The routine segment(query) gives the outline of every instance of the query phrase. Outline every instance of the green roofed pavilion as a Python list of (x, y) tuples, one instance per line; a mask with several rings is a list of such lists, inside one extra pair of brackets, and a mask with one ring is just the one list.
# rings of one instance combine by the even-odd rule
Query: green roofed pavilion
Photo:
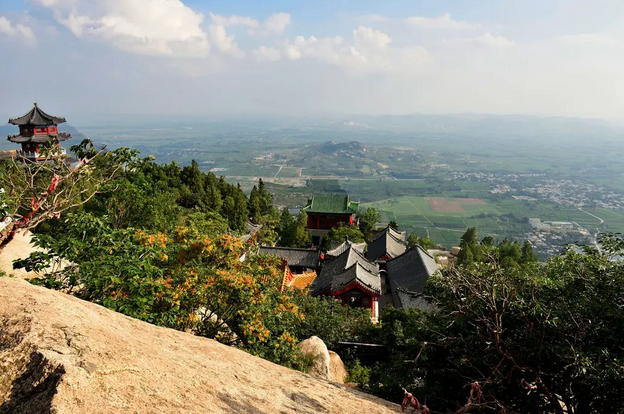
[(303, 208), (308, 214), (312, 213), (321, 214), (354, 214), (358, 211), (359, 203), (350, 200), (349, 196), (327, 196), (324, 195), (320, 196), (313, 196), (308, 201), (307, 205)]

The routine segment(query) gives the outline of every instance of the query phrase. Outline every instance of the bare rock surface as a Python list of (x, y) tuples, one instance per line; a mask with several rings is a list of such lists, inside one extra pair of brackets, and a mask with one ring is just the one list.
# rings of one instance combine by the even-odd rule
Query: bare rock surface
[(337, 413), (386, 413), (399, 411), (398, 406), (334, 383), (282, 367), (211, 340), (148, 324), (67, 295), (31, 285), (16, 278), (1, 277), (0, 282), (0, 414), (13, 414), (174, 413)]
[(28, 278), (37, 276), (35, 272), (28, 272), (23, 269), (13, 269), (13, 261), (17, 259), (22, 259), (28, 257), (32, 252), (40, 250), (32, 242), (32, 233), (28, 232), (18, 231), (15, 235), (13, 240), (6, 245), (0, 255), (0, 270), (8, 275), (13, 275), (20, 278)]
[(329, 351), (330, 363), (329, 372), (330, 370), (330, 380), (337, 382), (341, 384), (344, 384), (348, 374), (347, 370), (345, 369), (344, 364), (339, 355), (333, 351)]
[(325, 379), (330, 379), (330, 357), (329, 352), (324, 342), (319, 337), (313, 336), (303, 341), (299, 345), (299, 347), (301, 354), (312, 359), (313, 363), (308, 372), (312, 375)]

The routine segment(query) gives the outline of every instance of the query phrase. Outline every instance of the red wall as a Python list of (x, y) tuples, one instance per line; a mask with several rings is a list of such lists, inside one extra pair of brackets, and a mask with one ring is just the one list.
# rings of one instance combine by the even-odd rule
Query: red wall
[(335, 215), (321, 214), (319, 215), (311, 213), (312, 214), (308, 214), (308, 229), (323, 229), (328, 230), (337, 226), (340, 222), (347, 224), (353, 224), (354, 220), (353, 216), (339, 215)]

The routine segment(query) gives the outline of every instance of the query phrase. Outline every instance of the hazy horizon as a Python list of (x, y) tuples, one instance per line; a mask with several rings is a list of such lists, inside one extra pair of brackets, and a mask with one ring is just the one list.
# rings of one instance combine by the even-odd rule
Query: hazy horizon
[(429, 1), (416, 3), (409, 1), (321, 1), (310, 4), (273, 0), (267, 2), (175, 0), (8, 0), (0, 3), (0, 52), (8, 64), (0, 66), (1, 97), (0, 112), (7, 118), (28, 112), (35, 100), (49, 113), (67, 117), (69, 122), (82, 125), (80, 118), (95, 119), (108, 116), (231, 117), (303, 118), (308, 119), (396, 115), (523, 115), (606, 120), (624, 126), (624, 76), (624, 2), (613, 0), (565, 0), (489, 2)]

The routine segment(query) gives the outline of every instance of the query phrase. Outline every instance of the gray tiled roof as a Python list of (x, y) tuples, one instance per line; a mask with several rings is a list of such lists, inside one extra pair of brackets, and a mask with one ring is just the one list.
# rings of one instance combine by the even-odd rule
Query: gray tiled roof
[(409, 308), (413, 307), (433, 311), (437, 309), (436, 306), (427, 300), (422, 293), (420, 294), (416, 294), (400, 289), (393, 293), (393, 305), (397, 308)]
[(404, 230), (403, 232), (399, 231), (388, 225), (384, 228), (376, 232), (373, 237), (373, 240), (382, 235), (386, 232), (389, 232), (398, 239), (404, 241), (406, 240), (406, 233)]
[(404, 241), (396, 234), (401, 234), (393, 229), (389, 227), (378, 233), (377, 233), (371, 243), (369, 243), (366, 255), (367, 259), (372, 260), (376, 260), (386, 255), (386, 254), (392, 258), (396, 258), (405, 252), (407, 248)]
[(425, 251), (422, 247), (417, 245), (410, 249), (402, 255), (386, 262), (387, 274), (395, 307), (410, 307), (409, 303), (415, 298), (421, 295), (429, 277), (438, 270), (438, 268), (434, 258)]
[(314, 288), (312, 292), (313, 295), (320, 294), (330, 288), (333, 292), (334, 278), (353, 266), (354, 264), (359, 263), (361, 267), (369, 273), (375, 275), (379, 279), (379, 269), (378, 265), (369, 261), (351, 245), (347, 250), (337, 257), (330, 261), (324, 264), (316, 280)]
[(44, 126), (55, 125), (60, 124), (66, 122), (65, 118), (52, 116), (46, 113), (39, 108), (35, 102), (33, 109), (32, 109), (26, 114), (22, 116), (15, 118), (9, 119), (8, 123), (15, 125), (27, 125)]
[(338, 292), (355, 283), (356, 283), (366, 290), (370, 291), (377, 294), (381, 294), (381, 280), (378, 273), (373, 273), (364, 268), (361, 263), (355, 262), (353, 265), (344, 271), (335, 275), (332, 280), (331, 289), (332, 292)]
[(257, 233), (263, 226), (262, 224), (254, 224), (248, 221), (246, 225), (248, 233), (248, 234), (253, 235)]
[(341, 244), (337, 245), (332, 240), (332, 249), (326, 252), (326, 256), (334, 257), (338, 257), (343, 253), (351, 246), (360, 253), (364, 253), (366, 247), (366, 243), (354, 243), (348, 240), (347, 240)]
[(260, 246), (259, 253), (261, 254), (278, 257), (286, 260), (289, 266), (304, 267), (304, 268), (315, 269), (317, 268), (320, 260), (320, 251), (316, 249), (290, 248), (286, 247), (276, 247)]

